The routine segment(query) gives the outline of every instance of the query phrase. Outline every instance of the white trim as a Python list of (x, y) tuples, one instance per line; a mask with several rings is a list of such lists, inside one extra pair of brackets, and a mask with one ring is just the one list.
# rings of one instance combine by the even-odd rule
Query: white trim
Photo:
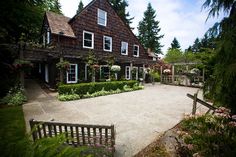
[[(67, 71), (67, 81), (68, 85), (70, 83), (77, 83), (78, 79), (78, 65), (76, 64), (70, 64), (70, 66), (69, 70)], [(69, 81), (69, 76), (68, 78), (69, 73), (68, 71), (71, 71), (70, 70), (71, 66), (75, 66), (75, 80), (73, 81)]]
[(47, 44), (51, 43), (50, 42), (50, 31), (48, 29), (47, 34)]
[[(83, 48), (94, 49), (94, 33), (86, 31), (83, 31)], [(91, 43), (92, 41), (91, 45), (92, 43), (91, 47), (87, 46), (85, 46), (85, 41), (84, 43), (85, 39), (85, 33), (88, 34), (92, 35)]]
[[(121, 44), (121, 54), (124, 55), (128, 55), (128, 42), (126, 42), (122, 41)], [(123, 44), (127, 44), (125, 45), (126, 47), (126, 53), (122, 53), (122, 50)]]
[[(103, 26), (107, 26), (107, 12), (98, 8), (97, 13), (97, 22), (98, 24)], [(106, 23), (100, 23), (99, 19), (103, 19), (104, 18), (100, 18), (100, 14), (102, 11), (105, 15), (104, 19), (105, 17), (104, 21), (105, 20), (104, 22)]]
[(45, 82), (49, 83), (49, 75), (48, 64), (45, 64)]
[[(139, 49), (139, 45), (133, 45), (133, 56), (135, 57), (139, 57)], [(138, 48), (137, 51), (137, 55), (134, 54), (135, 50), (135, 46), (136, 47)]]
[[(107, 36), (103, 36), (103, 50), (105, 51), (112, 52), (112, 37)], [(105, 49), (105, 41), (106, 37), (110, 42), (110, 49), (109, 50)]]
[[(131, 76), (131, 70), (130, 66), (126, 66), (125, 69), (125, 78), (128, 80), (130, 80)], [(129, 72), (129, 75), (127, 75), (127, 72)]]

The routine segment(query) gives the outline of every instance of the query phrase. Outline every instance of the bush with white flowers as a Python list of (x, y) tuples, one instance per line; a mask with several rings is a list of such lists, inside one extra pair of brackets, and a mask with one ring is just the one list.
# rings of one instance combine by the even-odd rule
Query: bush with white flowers
[(122, 68), (118, 65), (115, 65), (111, 66), (111, 71), (115, 72), (119, 72), (121, 69)]

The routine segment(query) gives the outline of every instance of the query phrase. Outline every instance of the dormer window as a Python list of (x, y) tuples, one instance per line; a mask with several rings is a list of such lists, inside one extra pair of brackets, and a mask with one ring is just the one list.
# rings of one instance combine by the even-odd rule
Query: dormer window
[(106, 26), (107, 24), (107, 12), (104, 11), (100, 9), (98, 9), (97, 14), (97, 21), (99, 25)]

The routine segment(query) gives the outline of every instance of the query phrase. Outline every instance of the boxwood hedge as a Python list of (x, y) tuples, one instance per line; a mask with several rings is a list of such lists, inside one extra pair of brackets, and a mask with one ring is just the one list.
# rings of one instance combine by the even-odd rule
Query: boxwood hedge
[(60, 85), (58, 88), (59, 95), (60, 94), (77, 94), (81, 96), (82, 96), (88, 93), (94, 93), (100, 91), (104, 88), (105, 91), (110, 91), (119, 89), (122, 90), (125, 85), (126, 85), (132, 88), (138, 81), (137, 81), (131, 80), (133, 81), (120, 81), (102, 82), (96, 82), (88, 83), (72, 84)]

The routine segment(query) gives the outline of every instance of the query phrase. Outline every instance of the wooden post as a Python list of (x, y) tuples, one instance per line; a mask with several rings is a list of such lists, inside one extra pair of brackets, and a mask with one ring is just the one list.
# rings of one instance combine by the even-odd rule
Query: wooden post
[(193, 104), (192, 115), (195, 115), (196, 114), (197, 102), (197, 93), (194, 94)]
[(29, 123), (30, 125), (30, 129), (31, 127), (33, 141), (35, 141), (37, 138), (37, 134), (35, 129), (36, 129), (33, 122), (34, 120), (35, 119), (30, 119)]
[(162, 84), (163, 80), (163, 75), (162, 70), (163, 72), (163, 67), (161, 65), (160, 74), (160, 81)]
[(174, 73), (175, 69), (174, 65), (172, 65), (172, 84), (174, 84), (174, 83), (175, 71)]
[[(61, 67), (60, 72), (60, 82), (63, 83), (64, 81), (64, 80), (63, 77), (64, 79), (63, 74), (63, 69)], [(60, 62), (63, 62), (63, 58), (61, 54), (60, 58)]]

